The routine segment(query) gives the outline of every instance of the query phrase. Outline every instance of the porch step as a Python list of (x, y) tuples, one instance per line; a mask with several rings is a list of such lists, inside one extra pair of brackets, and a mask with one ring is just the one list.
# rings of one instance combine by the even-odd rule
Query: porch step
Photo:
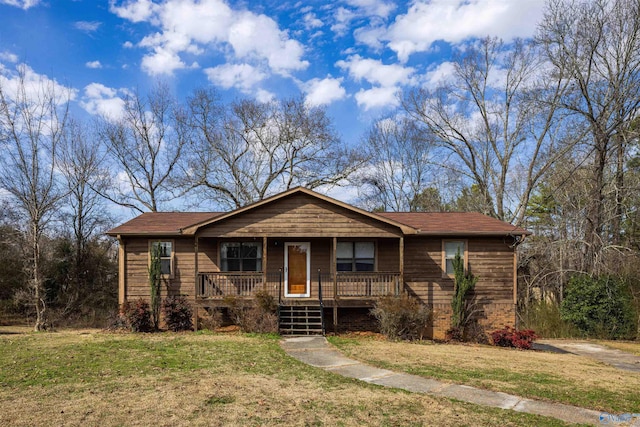
[(316, 304), (296, 305), (281, 305), (279, 308), (279, 330), (282, 335), (324, 335), (322, 316), (323, 316), (322, 308), (317, 302)]

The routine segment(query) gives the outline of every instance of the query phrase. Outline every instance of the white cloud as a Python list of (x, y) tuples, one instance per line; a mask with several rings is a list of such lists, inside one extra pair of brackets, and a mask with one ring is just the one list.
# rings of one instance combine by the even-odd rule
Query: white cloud
[(129, 93), (124, 89), (116, 89), (110, 88), (99, 83), (91, 83), (84, 88), (84, 94), (79, 105), (91, 114), (103, 116), (112, 120), (116, 120), (122, 117), (125, 103), (123, 99), (119, 94), (123, 96)]
[(159, 4), (154, 4), (147, 0), (128, 1), (123, 7), (112, 2), (110, 10), (121, 17), (135, 22), (148, 22), (158, 27), (160, 31), (146, 37), (140, 42), (140, 46), (148, 48), (150, 52), (142, 59), (142, 67), (149, 74), (171, 74), (176, 70), (186, 67), (181, 56), (184, 52), (196, 55), (204, 55), (209, 49), (230, 54), (236, 60), (264, 63), (274, 72), (286, 76), (292, 71), (304, 69), (308, 66), (308, 62), (303, 60), (304, 48), (298, 41), (291, 39), (286, 31), (280, 30), (276, 22), (266, 15), (253, 13), (245, 10), (234, 10), (223, 0), (168, 0)]
[(76, 94), (76, 90), (58, 83), (55, 79), (52, 79), (45, 75), (35, 72), (32, 68), (25, 64), (17, 64), (14, 72), (0, 65), (0, 85), (8, 98), (14, 100), (18, 98), (19, 91), (24, 87), (25, 93), (27, 99), (41, 99), (43, 90), (50, 90), (54, 93), (56, 105), (63, 105), (69, 100), (75, 99)]
[(346, 0), (346, 3), (350, 5), (358, 8), (364, 12), (368, 16), (378, 16), (384, 18), (388, 17), (389, 15), (396, 7), (392, 2), (387, 2), (379, 0)]
[(102, 65), (100, 61), (97, 60), (95, 61), (86, 62), (85, 65), (87, 68), (96, 69), (102, 68)]
[(327, 105), (335, 101), (345, 98), (346, 92), (342, 85), (342, 78), (334, 78), (328, 77), (324, 79), (315, 78), (303, 84), (306, 94), (305, 103), (310, 106), (318, 106)]
[(354, 96), (358, 105), (366, 110), (377, 108), (398, 106), (398, 100), (397, 96), (398, 89), (394, 87), (375, 87), (377, 88), (366, 89), (368, 90), (362, 89)]
[(154, 54), (144, 56), (141, 63), (141, 67), (147, 74), (154, 75), (171, 74), (176, 70), (187, 68), (187, 66), (180, 58), (178, 54), (171, 50), (158, 45), (154, 50)]
[(322, 21), (316, 17), (316, 15), (312, 13), (308, 13), (304, 15), (303, 20), (306, 29), (309, 30), (322, 27), (324, 25)]
[(24, 10), (27, 10), (32, 7), (37, 6), (40, 2), (42, 0), (0, 0), (0, 4), (3, 4), (11, 6), (18, 7)]
[(129, 49), (133, 48), (134, 46), (132, 42), (128, 41), (127, 41), (123, 43), (123, 47)]
[(122, 6), (117, 6), (116, 0), (110, 0), (110, 11), (120, 17), (134, 22), (141, 22), (146, 21), (151, 18), (158, 6), (154, 4), (151, 0), (126, 0)]
[(18, 61), (18, 56), (8, 51), (2, 51), (4, 52), (0, 52), (0, 61), (4, 62), (17, 63)]
[(411, 67), (406, 67), (397, 64), (385, 65), (380, 60), (374, 59), (363, 58), (358, 55), (354, 55), (345, 60), (336, 61), (336, 65), (341, 68), (348, 70), (350, 76), (356, 80), (365, 80), (372, 84), (388, 87), (394, 86), (400, 84), (408, 84), (412, 81), (411, 77), (416, 70)]
[(265, 103), (270, 102), (275, 98), (275, 94), (269, 91), (262, 89), (258, 89), (255, 96), (255, 97), (257, 101)]
[(336, 33), (341, 36), (347, 33), (349, 26), (350, 22), (356, 17), (355, 13), (350, 10), (343, 7), (338, 7), (335, 11), (333, 16), (335, 23), (329, 28)]
[(212, 68), (208, 68), (204, 70), (208, 77), (209, 81), (226, 89), (234, 87), (246, 93), (255, 85), (264, 79), (267, 75), (258, 69), (248, 64), (225, 64)]
[[(533, 35), (544, 10), (544, 0), (523, 0), (508, 2), (501, 0), (419, 0), (412, 4), (406, 14), (398, 15), (386, 34), (376, 36), (378, 40), (386, 41), (389, 48), (395, 51), (400, 61), (406, 61), (412, 53), (429, 50), (434, 41), (441, 40), (452, 43), (459, 43), (469, 38), (491, 35), (500, 37), (507, 40), (516, 37), (528, 37)], [(361, 41), (374, 46), (374, 40), (361, 39)]]
[(428, 70), (424, 77), (425, 84), (430, 87), (434, 87), (441, 83), (445, 82), (449, 77), (453, 75), (454, 71), (454, 63), (446, 61), (437, 65), (435, 68)]
[(78, 21), (74, 23), (74, 27), (79, 30), (84, 32), (91, 33), (97, 31), (101, 25), (101, 22), (95, 21)]
[(376, 50), (381, 50), (384, 46), (381, 40), (385, 39), (388, 31), (386, 27), (379, 25), (371, 25), (373, 26), (363, 27), (359, 28), (354, 31), (354, 36), (355, 40), (359, 43), (364, 44)]

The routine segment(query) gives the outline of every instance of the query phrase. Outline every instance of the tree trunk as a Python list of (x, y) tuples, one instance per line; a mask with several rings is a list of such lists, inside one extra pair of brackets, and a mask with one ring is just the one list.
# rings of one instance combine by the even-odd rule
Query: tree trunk
[(40, 230), (38, 224), (33, 223), (32, 226), (32, 245), (33, 267), (33, 285), (36, 313), (36, 319), (34, 327), (34, 331), (44, 331), (47, 327), (45, 294), (43, 295), (41, 271), (40, 270)]
[(583, 270), (588, 273), (598, 273), (598, 260), (602, 247), (603, 215), (605, 202), (604, 197), (605, 169), (607, 165), (608, 137), (602, 133), (598, 132), (594, 149), (593, 182), (587, 209), (587, 221), (585, 233), (585, 243), (583, 265)]

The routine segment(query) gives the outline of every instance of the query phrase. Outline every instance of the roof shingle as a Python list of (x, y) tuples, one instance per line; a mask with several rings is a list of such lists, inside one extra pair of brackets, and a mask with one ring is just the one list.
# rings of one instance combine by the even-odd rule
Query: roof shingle
[(175, 235), (180, 234), (181, 230), (186, 227), (213, 218), (222, 214), (219, 212), (146, 212), (131, 220), (105, 233), (112, 236), (121, 235), (145, 235), (149, 234), (168, 235)]
[(500, 220), (475, 212), (383, 212), (378, 215), (412, 227), (418, 230), (419, 234), (440, 235), (516, 235), (531, 234), (529, 231)]

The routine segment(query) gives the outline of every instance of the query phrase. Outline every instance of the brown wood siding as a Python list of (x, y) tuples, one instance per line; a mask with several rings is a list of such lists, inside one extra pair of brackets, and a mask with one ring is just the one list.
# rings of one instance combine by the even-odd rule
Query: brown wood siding
[(400, 267), (399, 252), (399, 239), (378, 239), (376, 243), (377, 248), (377, 271), (384, 272), (399, 272)]
[[(479, 278), (475, 291), (476, 299), (485, 303), (513, 303), (513, 250), (500, 238), (469, 238), (468, 243), (468, 258), (470, 271)], [(405, 280), (409, 292), (417, 296), (427, 303), (432, 304), (450, 304), (453, 290), (453, 279), (442, 277), (442, 239), (428, 237), (406, 237), (405, 242)]]
[(200, 238), (198, 241), (198, 270), (201, 272), (215, 272), (219, 271), (218, 260), (218, 252), (219, 244), (217, 239), (204, 239)]
[(399, 236), (401, 232), (398, 228), (324, 201), (302, 194), (298, 194), (259, 207), (215, 223), (199, 231), (198, 235), (202, 237), (254, 237), (261, 236), (291, 238), (342, 237), (388, 237)]
[(167, 280), (165, 285), (161, 287), (161, 296), (165, 297), (167, 293), (177, 295), (186, 295), (190, 300), (194, 299), (195, 281), (195, 267), (194, 242), (193, 238), (132, 238), (127, 240), (126, 247), (127, 274), (126, 281), (126, 300), (131, 301), (141, 298), (149, 299), (150, 291), (148, 280), (149, 246), (149, 241), (165, 240), (174, 242), (174, 256), (173, 263), (174, 273), (173, 277)]

